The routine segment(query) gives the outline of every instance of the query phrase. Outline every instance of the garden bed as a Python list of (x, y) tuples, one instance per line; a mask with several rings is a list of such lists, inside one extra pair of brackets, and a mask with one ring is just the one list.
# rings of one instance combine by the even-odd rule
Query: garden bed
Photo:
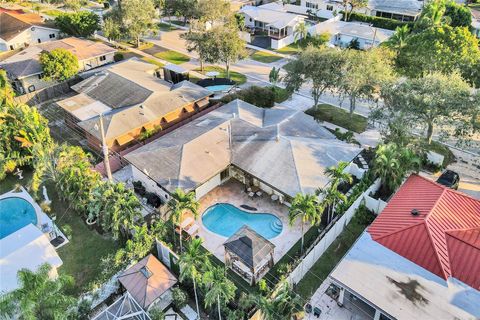
[(347, 110), (342, 109), (342, 108), (327, 104), (320, 104), (315, 107), (313, 107), (305, 111), (306, 114), (310, 115), (316, 119), (314, 120), (329, 122), (336, 125), (346, 129), (357, 133), (361, 133), (365, 131), (367, 127), (368, 121), (366, 117), (356, 114), (355, 113), (351, 115)]

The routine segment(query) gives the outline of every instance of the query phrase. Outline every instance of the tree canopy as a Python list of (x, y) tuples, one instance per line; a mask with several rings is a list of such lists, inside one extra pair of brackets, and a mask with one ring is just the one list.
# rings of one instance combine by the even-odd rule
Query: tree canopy
[(78, 11), (80, 12), (67, 13), (63, 13), (55, 18), (55, 25), (63, 32), (70, 35), (77, 37), (87, 37), (92, 36), (94, 32), (100, 28), (99, 21), (100, 23), (100, 19), (98, 15), (92, 12), (88, 11)]
[(78, 73), (79, 69), (79, 65), (77, 57), (72, 53), (67, 50), (60, 48), (49, 51), (51, 52), (46, 51), (42, 52), (40, 56), (40, 61), (44, 75), (44, 79), (52, 81), (64, 81), (72, 77)]

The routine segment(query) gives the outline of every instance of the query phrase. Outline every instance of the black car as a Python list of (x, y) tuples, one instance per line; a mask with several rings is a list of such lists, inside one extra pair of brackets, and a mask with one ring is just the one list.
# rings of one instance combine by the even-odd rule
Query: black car
[(447, 170), (442, 173), (442, 175), (437, 179), (437, 183), (441, 184), (447, 187), (457, 190), (459, 185), (460, 179), (459, 175), (455, 172), (450, 170)]

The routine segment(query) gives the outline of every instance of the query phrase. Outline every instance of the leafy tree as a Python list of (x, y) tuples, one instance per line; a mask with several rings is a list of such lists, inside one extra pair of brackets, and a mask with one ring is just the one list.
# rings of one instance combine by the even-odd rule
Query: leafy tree
[(195, 238), (190, 241), (187, 246), (185, 252), (182, 253), (179, 259), (180, 275), (179, 280), (183, 281), (186, 279), (191, 279), (193, 283), (194, 289), (195, 298), (196, 306), (196, 310), (198, 315), (200, 314), (198, 302), (197, 289), (197, 284), (200, 279), (200, 275), (201, 271), (211, 266), (208, 257), (209, 253), (202, 248), (202, 238)]
[(3, 106), (8, 103), (12, 103), (13, 101), (14, 93), (9, 81), (8, 78), (6, 71), (2, 69), (0, 69), (0, 105)]
[(251, 86), (247, 88), (225, 96), (221, 100), (222, 103), (228, 103), (236, 99), (240, 99), (246, 102), (254, 105), (261, 108), (273, 108), (275, 101), (275, 93), (272, 88), (268, 87)]
[(93, 35), (95, 31), (101, 27), (99, 25), (100, 19), (98, 15), (92, 12), (88, 11), (78, 11), (80, 12), (68, 13), (63, 13), (55, 18), (55, 25), (63, 32), (70, 35), (77, 37), (88, 37)]
[(99, 223), (105, 231), (111, 231), (115, 240), (120, 236), (121, 232), (126, 231), (133, 227), (136, 219), (141, 218), (140, 210), (140, 203), (133, 191), (125, 187), (124, 183), (117, 183), (101, 182), (91, 191), (91, 198), (87, 206), (88, 216), (90, 220), (98, 219)]
[(144, 35), (148, 31), (152, 29), (154, 25), (152, 21), (155, 17), (155, 9), (153, 0), (121, 0), (121, 25), (125, 33), (130, 39), (134, 39), (137, 47), (140, 45), (140, 37)]
[(480, 60), (480, 52), (478, 39), (465, 27), (458, 27), (456, 28), (446, 25), (430, 27), (420, 32), (414, 33), (408, 37), (405, 44), (398, 53), (396, 60), (397, 67), (406, 75), (410, 77), (421, 77), (431, 72), (439, 71), (446, 74), (451, 73), (458, 69), (466, 80), (478, 86), (480, 85), (475, 68), (478, 64)]
[(120, 39), (122, 34), (120, 26), (117, 20), (112, 16), (109, 16), (105, 17), (103, 25), (102, 30), (105, 36), (109, 40), (116, 40)]
[(321, 95), (327, 91), (332, 90), (339, 86), (342, 78), (342, 68), (344, 64), (344, 57), (339, 51), (329, 48), (315, 48), (309, 47), (299, 55), (298, 59), (292, 61), (284, 67), (287, 73), (284, 78), (284, 82), (288, 90), (292, 92), (299, 90), (304, 83), (308, 82), (312, 85), (311, 93), (314, 100), (314, 105), (317, 105)]
[(353, 11), (354, 9), (358, 9), (366, 7), (368, 4), (368, 0), (342, 0), (342, 4), (344, 8), (344, 16), (345, 20), (343, 21), (349, 21), (349, 17)]
[(198, 20), (202, 23), (207, 23), (213, 26), (214, 22), (218, 22), (225, 23), (232, 19), (232, 12), (230, 7), (230, 3), (223, 0), (198, 0), (196, 4), (196, 13)]
[(192, 19), (197, 16), (197, 11), (196, 0), (166, 0), (164, 10), (164, 16), (175, 16), (180, 17), (181, 15), (184, 19), (184, 25), (186, 25), (187, 21)]
[(203, 72), (204, 69), (204, 63), (206, 62), (213, 63), (217, 61), (218, 57), (218, 49), (217, 51), (215, 40), (212, 33), (208, 32), (189, 31), (189, 32), (181, 34), (180, 37), (186, 40), (186, 47), (189, 52), (195, 51), (199, 57), (200, 67)]
[(4, 294), (0, 296), (0, 317), (5, 318), (34, 319), (54, 320), (67, 318), (69, 308), (73, 306), (75, 302), (74, 298), (68, 294), (69, 290), (73, 287), (73, 277), (61, 274), (54, 280), (50, 279), (49, 274), (51, 267), (49, 264), (44, 264), (38, 268), (36, 272), (26, 269), (19, 270), (17, 275), (19, 284), (19, 288), (9, 293)]
[(294, 33), (294, 43), (296, 44), (298, 40), (303, 39), (307, 40), (306, 39), (308, 34), (308, 30), (306, 25), (305, 22), (301, 22), (295, 26)]
[(205, 307), (209, 308), (215, 304), (217, 304), (218, 308), (219, 319), (221, 319), (221, 307), (224, 306), (235, 298), (236, 287), (234, 283), (225, 276), (226, 270), (221, 267), (212, 267), (204, 273), (202, 281), (206, 291), (205, 298)]
[(115, 256), (115, 264), (120, 267), (122, 267), (130, 263), (138, 261), (143, 258), (150, 253), (155, 243), (155, 234), (154, 230), (149, 230), (146, 224), (140, 225), (142, 226), (133, 225), (132, 230), (132, 239), (127, 240), (124, 248), (119, 249)]
[(306, 194), (298, 193), (294, 198), (289, 209), (289, 223), (292, 227), (298, 218), (301, 218), (301, 248), (303, 253), (304, 247), (304, 223), (310, 222), (312, 226), (320, 222), (323, 210), (319, 208), (317, 199), (315, 195)]
[(449, 24), (453, 27), (470, 27), (472, 23), (472, 15), (471, 11), (466, 5), (458, 4), (454, 1), (448, 1), (446, 4), (445, 16), (450, 17), (450, 22)]
[(259, 309), (263, 320), (292, 319), (297, 310), (301, 310), (303, 306), (301, 297), (294, 292), (287, 280), (283, 279), (271, 297), (266, 297), (262, 295), (256, 295), (250, 298)]
[(234, 16), (237, 27), (240, 31), (244, 31), (245, 29), (245, 16), (243, 14), (237, 13)]
[(453, 27), (470, 27), (472, 22), (472, 15), (470, 9), (464, 5), (455, 3), (455, 1), (445, 0), (434, 0), (426, 4), (416, 25), (417, 29), (422, 29), (431, 26), (439, 26), (443, 24), (447, 24)]
[(400, 186), (407, 172), (411, 170), (418, 170), (420, 163), (420, 159), (409, 149), (400, 147), (392, 142), (388, 144), (380, 145), (377, 149), (372, 170), (374, 175), (381, 179), (381, 186), (380, 193), (387, 196), (394, 192), (398, 186)]
[(56, 81), (64, 81), (72, 77), (78, 73), (79, 69), (79, 65), (77, 57), (69, 51), (62, 48), (58, 48), (51, 51), (50, 52), (46, 51), (42, 52), (40, 56), (40, 61), (45, 80)]
[(166, 316), (164, 311), (159, 307), (154, 307), (148, 311), (151, 320), (165, 320), (165, 316)]
[(235, 63), (239, 60), (244, 58), (248, 55), (245, 46), (246, 45), (245, 41), (241, 39), (239, 35), (238, 30), (235, 24), (230, 23), (224, 26), (220, 26), (216, 27), (211, 30), (213, 40), (216, 47), (217, 47), (218, 55), (216, 60), (225, 64), (226, 74), (227, 78), (230, 78), (230, 67), (232, 63)]
[(396, 28), (394, 33), (392, 37), (391, 37), (386, 41), (382, 44), (394, 50), (401, 50), (406, 45), (407, 39), (410, 34), (411, 31), (408, 25), (404, 25)]
[(183, 231), (181, 225), (183, 218), (184, 213), (189, 212), (193, 214), (195, 218), (197, 218), (199, 205), (194, 192), (185, 193), (184, 191), (179, 188), (177, 188), (171, 196), (171, 198), (168, 203), (168, 206), (171, 211), (171, 219), (174, 225), (178, 225), (180, 229), (180, 250), (183, 251), (182, 242), (182, 233)]
[(352, 115), (356, 106), (357, 99), (361, 98), (371, 100), (375, 98), (379, 91), (382, 84), (389, 81), (393, 78), (392, 57), (390, 51), (380, 48), (376, 48), (368, 51), (346, 50), (343, 53), (344, 63), (341, 71), (342, 77), (340, 83), (336, 88), (340, 97), (349, 99), (350, 115)]
[(320, 33), (322, 34), (318, 34), (308, 37), (307, 39), (309, 44), (313, 46), (318, 48), (323, 46), (330, 41), (331, 35), (332, 34), (326, 33)]
[(172, 297), (174, 305), (176, 309), (181, 309), (185, 306), (186, 306), (188, 301), (188, 297), (187, 295), (182, 289), (178, 288), (174, 288), (173, 290), (172, 288)]
[(448, 76), (437, 72), (418, 79), (404, 79), (393, 84), (384, 86), (382, 90), (382, 96), (384, 100), (384, 106), (371, 116), (376, 120), (383, 121), (400, 121), (411, 127), (426, 125), (426, 140), (430, 145), (433, 134), (436, 128), (445, 136), (453, 135), (460, 138), (471, 135), (480, 129), (477, 118), (480, 108), (479, 103), (468, 84), (464, 81), (458, 73), (453, 73)]

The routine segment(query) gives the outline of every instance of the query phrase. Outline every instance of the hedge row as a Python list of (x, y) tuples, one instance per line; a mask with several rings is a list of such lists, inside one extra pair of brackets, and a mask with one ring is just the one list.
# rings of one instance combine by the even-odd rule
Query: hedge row
[(348, 21), (355, 21), (367, 23), (371, 24), (375, 27), (385, 29), (394, 30), (398, 27), (402, 26), (406, 24), (413, 27), (413, 22), (404, 22), (392, 19), (380, 17), (366, 15), (358, 13), (353, 12), (348, 16)]

